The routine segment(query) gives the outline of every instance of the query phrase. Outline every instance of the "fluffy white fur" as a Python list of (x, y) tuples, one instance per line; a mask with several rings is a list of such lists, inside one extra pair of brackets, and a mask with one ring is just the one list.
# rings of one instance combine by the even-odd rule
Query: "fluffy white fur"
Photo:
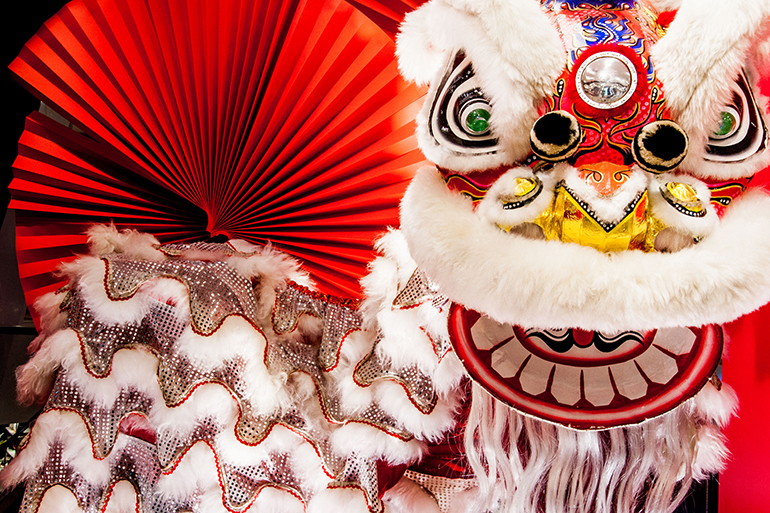
[(383, 502), (388, 505), (392, 513), (410, 513), (414, 512), (427, 513), (441, 513), (437, 502), (426, 490), (416, 483), (403, 476), (394, 487), (387, 491), (383, 497)]
[(438, 400), (435, 407), (429, 414), (425, 414), (418, 410), (408, 398), (403, 388), (397, 382), (386, 380), (379, 380), (372, 385), (380, 407), (399, 421), (408, 431), (421, 439), (436, 442), (440, 441), (444, 433), (455, 425), (455, 415), (459, 407), (460, 394), (453, 394), (442, 397)]
[(39, 505), (36, 513), (83, 513), (73, 492), (64, 486), (56, 485), (47, 490), (44, 494), (42, 500)]
[(113, 486), (111, 494), (105, 508), (104, 513), (135, 513), (137, 510), (137, 494), (135, 488), (127, 481), (120, 481)]
[(216, 462), (214, 454), (207, 445), (202, 442), (198, 442), (185, 454), (173, 472), (160, 475), (155, 490), (156, 494), (165, 499), (183, 500), (189, 497), (193, 497), (199, 492), (205, 493), (209, 492), (220, 498), (218, 503), (221, 507), (221, 491), (219, 484)]
[(552, 172), (557, 176), (562, 176), (566, 184), (579, 198), (588, 202), (599, 218), (609, 222), (618, 222), (625, 217), (624, 209), (629, 204), (646, 188), (648, 181), (648, 175), (637, 166), (633, 167), (624, 186), (609, 196), (603, 196), (584, 179), (580, 177), (577, 169), (563, 163)]
[(525, 167), (515, 167), (504, 174), (492, 185), (484, 198), (478, 205), (477, 211), (480, 216), (489, 222), (502, 227), (508, 228), (532, 221), (549, 206), (553, 199), (553, 193), (557, 177), (555, 173), (540, 174), (538, 178), (542, 181), (542, 190), (536, 198), (529, 204), (512, 210), (507, 210), (503, 208), (506, 198), (512, 195), (516, 188), (516, 178), (535, 178), (531, 168)]
[(275, 411), (289, 400), (282, 388), (286, 377), (271, 374), (266, 367), (264, 359), (266, 344), (265, 337), (247, 321), (241, 317), (232, 316), (225, 319), (220, 328), (209, 336), (200, 336), (187, 329), (179, 339), (177, 348), (180, 355), (184, 355), (198, 368), (208, 373), (226, 367), (228, 363), (237, 359), (243, 362), (244, 368), (241, 377), (246, 386), (245, 395), (258, 414), (265, 414)]
[(138, 348), (134, 349), (123, 349), (116, 352), (113, 360), (113, 364), (110, 374), (103, 378), (96, 378), (88, 372), (82, 362), (72, 358), (66, 359), (62, 366), (62, 372), (66, 372), (67, 380), (78, 388), (82, 396), (92, 404), (106, 408), (112, 407), (122, 390), (133, 389), (148, 397), (162, 401), (157, 382), (157, 358), (149, 352)]
[(308, 505), (307, 513), (351, 512), (364, 512), (369, 510), (363, 493), (359, 490), (355, 488), (330, 488), (323, 490), (314, 496)]
[(29, 344), (28, 352), (33, 355), (40, 347), (44, 339), (63, 327), (67, 317), (66, 312), (61, 310), (61, 305), (66, 297), (64, 291), (55, 291), (41, 296), (36, 300), (32, 308), (39, 315), (40, 325), (38, 328), (39, 334), (34, 341)]
[(767, 164), (767, 155), (759, 156), (739, 165), (712, 164), (703, 161), (708, 134), (719, 126), (719, 113), (731, 98), (731, 86), (746, 62), (753, 44), (758, 42), (770, 14), (770, 4), (764, 0), (738, 0), (731, 2), (716, 0), (684, 0), (666, 35), (651, 50), (657, 72), (664, 85), (667, 104), (671, 109), (675, 119), (690, 137), (690, 151), (680, 168), (697, 176), (723, 178), (749, 176)]
[(650, 3), (660, 12), (675, 10), (679, 8), (683, 0), (650, 0)]
[[(651, 180), (648, 190), (650, 201), (654, 215), (666, 225), (682, 233), (686, 233), (690, 239), (697, 238), (702, 238), (710, 234), (719, 225), (719, 219), (715, 209), (710, 202), (710, 191), (706, 185), (697, 179), (689, 175), (668, 173), (658, 176), (655, 180)], [(680, 213), (664, 199), (660, 191), (668, 182), (676, 182), (688, 184), (692, 186), (707, 213), (701, 218), (687, 216)]]
[[(47, 457), (50, 445), (58, 440), (64, 443), (62, 458), (91, 483), (97, 486), (105, 486), (110, 479), (109, 459), (99, 460), (94, 458), (88, 433), (82, 418), (76, 413), (68, 411), (49, 411), (41, 415), (37, 420), (26, 447), (0, 472), (0, 482), (3, 488), (12, 487), (31, 478)], [(118, 443), (123, 443), (119, 437)]]
[[(393, 306), (393, 301), (415, 272), (416, 266), (409, 253), (402, 235), (398, 232), (389, 232), (378, 241), (376, 246), (382, 255), (370, 265), (370, 274), (362, 280), (367, 298), (363, 304), (364, 323), (372, 331), (377, 330), (382, 338), (375, 350), (382, 363), (396, 372), (410, 366), (416, 366), (425, 374), (431, 377), (438, 400), (433, 412), (426, 414), (416, 408), (401, 385), (388, 379), (375, 381), (369, 388), (373, 398), (382, 409), (395, 417), (412, 433), (419, 439), (438, 440), (443, 433), (453, 426), (458, 397), (457, 388), (465, 373), (457, 358), (445, 358), (440, 360), (427, 333), (438, 339), (447, 340), (446, 323), (446, 311), (441, 312), (429, 302), (411, 309), (400, 309)], [(361, 388), (354, 384), (347, 383), (342, 390), (342, 397), (346, 404), (351, 404), (351, 398), (358, 397), (360, 407), (366, 406)], [(348, 381), (342, 378), (341, 385)]]
[(550, 241), (531, 240), (504, 232), (480, 219), (473, 211), (469, 200), (448, 190), (435, 169), (423, 168), (410, 186), (402, 204), (402, 228), (414, 260), (440, 287), (442, 292), (467, 307), (486, 313), (497, 321), (543, 328), (577, 327), (608, 332), (728, 322), (765, 304), (770, 298), (770, 197), (761, 190), (749, 191), (733, 203), (717, 229), (697, 245), (675, 253), (644, 253), (636, 251), (606, 254), (587, 247)]
[(425, 450), (425, 444), (417, 440), (405, 442), (370, 425), (355, 422), (346, 424), (334, 431), (331, 438), (333, 448), (337, 453), (346, 455), (354, 453), (364, 458), (379, 458), (393, 465), (416, 462), (421, 457)]
[(45, 339), (31, 360), (16, 370), (18, 401), (22, 404), (31, 404), (36, 401), (43, 401), (50, 390), (54, 380), (56, 372), (60, 367), (65, 359), (72, 363), (81, 360), (79, 352), (80, 343), (75, 331), (67, 329), (56, 332)]
[(93, 225), (87, 232), (89, 246), (92, 254), (99, 257), (114, 253), (123, 253), (134, 258), (155, 261), (160, 261), (165, 258), (162, 252), (155, 247), (160, 243), (155, 237), (150, 234), (128, 229), (119, 231), (112, 223), (111, 225)]
[[(565, 64), (565, 54), (558, 35), (536, 2), (528, 0), (509, 2), (481, 1), (477, 2), (433, 0), (405, 18), (397, 43), (400, 70), (407, 78), (422, 83), (431, 82), (431, 89), (424, 107), (418, 118), (418, 137), (421, 149), (430, 160), (441, 166), (460, 172), (489, 168), (518, 161), (529, 153), (529, 131), (536, 117), (536, 110), (540, 100), (550, 93), (552, 86)], [(490, 98), (494, 111), (490, 123), (501, 144), (501, 151), (484, 156), (465, 156), (438, 145), (428, 133), (430, 108), (445, 65), (453, 59), (456, 52), (462, 49), (470, 57), (481, 88)]]

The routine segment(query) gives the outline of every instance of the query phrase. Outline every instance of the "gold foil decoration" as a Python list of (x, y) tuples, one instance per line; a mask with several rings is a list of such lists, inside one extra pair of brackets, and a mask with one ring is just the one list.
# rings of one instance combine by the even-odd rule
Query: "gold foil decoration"
[(669, 182), (659, 188), (664, 199), (679, 212), (692, 217), (701, 217), (705, 216), (707, 212), (703, 203), (698, 197), (695, 189), (689, 184), (678, 182)]
[(625, 208), (625, 216), (618, 222), (613, 224), (599, 219), (587, 203), (579, 199), (562, 182), (557, 187), (554, 199), (550, 207), (535, 220), (535, 224), (542, 228), (547, 240), (557, 240), (563, 242), (570, 242), (591, 247), (604, 252), (612, 252), (628, 250), (641, 250), (647, 252), (653, 251), (655, 237), (664, 227), (660, 221), (652, 217), (647, 192), (643, 191)]
[(536, 188), (538, 184), (536, 180), (528, 178), (523, 177), (519, 177), (515, 179), (516, 184), (514, 190), (514, 195), (519, 196), (525, 196)]

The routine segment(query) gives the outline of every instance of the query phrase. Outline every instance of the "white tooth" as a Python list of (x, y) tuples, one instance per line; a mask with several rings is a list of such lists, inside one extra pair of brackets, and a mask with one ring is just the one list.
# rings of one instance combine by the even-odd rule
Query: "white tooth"
[(589, 402), (595, 406), (604, 406), (609, 404), (615, 396), (609, 376), (609, 369), (605, 367), (588, 367), (583, 369), (585, 397)]
[(580, 400), (580, 368), (562, 365), (557, 365), (556, 368), (553, 383), (551, 387), (551, 392), (556, 400), (560, 403), (566, 405), (573, 405)]
[(499, 348), (492, 354), (491, 361), (491, 368), (503, 378), (510, 378), (515, 376), (524, 361), (530, 354), (519, 342), (515, 337), (512, 341)]
[(533, 395), (539, 395), (547, 390), (549, 376), (555, 364), (541, 359), (533, 355), (527, 363), (520, 377), (521, 388), (527, 393)]
[(514, 336), (513, 329), (509, 324), (501, 324), (483, 315), (473, 326), (470, 331), (473, 338), (474, 345), (480, 350), (489, 350), (501, 341)]
[(671, 328), (658, 330), (652, 343), (659, 346), (668, 351), (674, 354), (679, 355), (687, 354), (691, 351), (697, 336), (688, 328), (676, 327), (678, 328)]
[(613, 377), (618, 390), (620, 394), (629, 399), (637, 399), (643, 397), (647, 392), (648, 387), (647, 383), (639, 372), (633, 361), (628, 361), (611, 366), (610, 371)]
[(675, 360), (653, 346), (641, 355), (634, 359), (639, 365), (647, 377), (655, 383), (664, 384), (668, 383), (678, 372), (678, 368)]

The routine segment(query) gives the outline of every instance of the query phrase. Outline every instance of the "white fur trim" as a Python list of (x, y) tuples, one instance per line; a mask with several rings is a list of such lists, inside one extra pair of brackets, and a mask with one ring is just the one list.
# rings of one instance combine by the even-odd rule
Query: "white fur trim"
[(441, 513), (436, 499), (422, 487), (413, 481), (403, 476), (395, 486), (387, 491), (383, 497), (383, 502), (388, 505), (393, 513)]
[(408, 398), (403, 388), (394, 381), (381, 380), (372, 385), (376, 394), (380, 407), (395, 418), (410, 432), (420, 439), (435, 442), (441, 441), (442, 434), (454, 426), (456, 422), (455, 413), (459, 408), (459, 402), (462, 394), (453, 394), (438, 400), (431, 414), (423, 414)]
[(595, 188), (588, 184), (585, 178), (580, 177), (578, 169), (565, 164), (557, 167), (553, 172), (563, 174), (563, 178), (567, 186), (581, 199), (587, 202), (598, 217), (611, 223), (616, 223), (622, 220), (627, 214), (626, 207), (634, 201), (638, 194), (646, 188), (649, 175), (636, 166), (632, 167), (627, 180), (620, 189), (608, 196), (601, 195)]
[(165, 258), (163, 253), (158, 250), (155, 246), (159, 245), (159, 241), (149, 233), (141, 233), (135, 230), (127, 229), (119, 231), (112, 223), (111, 225), (92, 225), (87, 232), (88, 240), (92, 254), (99, 257), (114, 253), (123, 253), (134, 258), (155, 261), (160, 261)]
[(354, 453), (363, 458), (375, 458), (384, 460), (394, 465), (415, 463), (421, 457), (426, 448), (424, 444), (416, 440), (405, 442), (374, 427), (359, 423), (348, 423), (335, 431), (332, 436), (332, 442), (333, 448), (337, 453), (346, 455)]
[[(0, 472), (0, 481), (5, 488), (14, 486), (25, 480), (30, 479), (48, 456), (49, 446), (59, 439), (63, 444), (62, 459), (70, 465), (91, 483), (97, 486), (105, 486), (110, 479), (110, 459), (98, 460), (93, 457), (91, 442), (83, 419), (76, 413), (69, 411), (54, 411), (43, 412), (38, 418), (31, 433), (27, 446)], [(119, 437), (117, 444), (122, 442)]]
[(135, 513), (137, 510), (137, 493), (133, 486), (127, 481), (123, 480), (118, 482), (114, 485), (108, 502), (103, 513)]
[(47, 490), (44, 494), (36, 513), (82, 513), (83, 510), (78, 505), (77, 499), (72, 491), (65, 487), (60, 485), (55, 485)]
[(738, 397), (734, 390), (728, 384), (722, 384), (721, 390), (717, 390), (711, 383), (707, 383), (703, 388), (693, 399), (694, 407), (697, 414), (701, 416), (710, 423), (713, 423), (720, 427), (725, 427), (730, 419), (737, 413), (738, 407)]
[(679, 8), (683, 0), (649, 0), (652, 5), (660, 12), (675, 10)]
[[(712, 232), (719, 224), (718, 214), (710, 202), (711, 194), (709, 189), (704, 183), (689, 175), (669, 173), (657, 176), (655, 180), (651, 180), (648, 190), (651, 205), (654, 215), (667, 226), (689, 235), (690, 239), (695, 238), (703, 238)], [(701, 218), (687, 216), (680, 213), (667, 201), (662, 196), (661, 189), (667, 182), (677, 182), (687, 184), (693, 187), (699, 200), (706, 211), (706, 215)]]
[(728, 322), (765, 304), (770, 298), (770, 197), (760, 190), (749, 191), (733, 203), (717, 229), (699, 244), (676, 253), (643, 253), (636, 251), (605, 253), (574, 244), (531, 240), (504, 232), (480, 219), (473, 211), (469, 200), (449, 190), (435, 170), (424, 167), (415, 178), (402, 203), (402, 227), (412, 255), (419, 265), (440, 287), (442, 292), (457, 302), (484, 313), (501, 322), (544, 328), (576, 327), (609, 332)]
[(200, 336), (187, 329), (178, 340), (176, 348), (180, 355), (186, 356), (195, 366), (203, 371), (212, 371), (223, 368), (237, 359), (244, 366), (240, 376), (246, 387), (244, 396), (255, 409), (255, 414), (266, 414), (276, 411), (282, 403), (286, 403), (288, 398), (282, 388), (285, 382), (285, 376), (272, 375), (265, 366), (265, 356), (266, 340), (263, 334), (242, 317), (230, 316), (225, 319), (217, 331), (208, 336)]
[(708, 135), (719, 123), (719, 112), (730, 100), (732, 83), (747, 60), (748, 54), (770, 13), (770, 4), (765, 0), (736, 0), (730, 3), (719, 0), (684, 0), (667, 33), (651, 50), (657, 73), (664, 85), (666, 102), (671, 109), (675, 119), (687, 133), (690, 140), (690, 152), (679, 168), (698, 176), (724, 178), (752, 175), (759, 167), (747, 171), (744, 166), (711, 165), (702, 161)]
[(57, 332), (45, 339), (39, 349), (30, 361), (16, 370), (18, 401), (23, 404), (31, 404), (35, 401), (42, 400), (49, 391), (53, 383), (56, 371), (61, 367), (65, 360), (69, 362), (67, 366), (74, 366), (81, 361), (79, 340), (74, 330), (66, 329)]
[(313, 497), (309, 504), (307, 513), (329, 513), (333, 512), (358, 513), (368, 513), (369, 510), (363, 492), (354, 488), (331, 488), (323, 490)]
[(540, 213), (547, 209), (553, 199), (553, 192), (556, 182), (556, 173), (541, 173), (536, 177), (542, 181), (542, 190), (536, 198), (529, 204), (509, 211), (503, 208), (505, 196), (511, 196), (516, 188), (516, 178), (536, 179), (530, 167), (517, 167), (508, 171), (503, 175), (492, 185), (482, 201), (478, 204), (477, 213), (489, 223), (508, 228), (524, 223), (532, 221), (538, 217)]

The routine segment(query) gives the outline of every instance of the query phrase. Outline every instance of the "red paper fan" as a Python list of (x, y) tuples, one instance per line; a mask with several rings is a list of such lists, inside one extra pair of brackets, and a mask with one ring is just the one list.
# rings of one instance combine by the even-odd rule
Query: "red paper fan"
[(392, 39), (361, 13), (341, 0), (295, 0), (283, 2), (226, 0), (150, 0), (139, 2), (116, 0), (74, 0), (46, 23), (9, 68), (34, 92), (88, 134), (79, 134), (36, 114), (29, 117), (15, 165), (11, 208), (19, 209), (17, 234), (20, 271), (28, 302), (56, 285), (50, 273), (62, 259), (84, 249), (82, 231), (89, 223), (110, 221), (156, 234), (161, 240), (188, 240), (220, 235), (262, 243), (270, 241), (303, 260), (323, 292), (358, 296), (358, 280), (372, 256), (371, 241), (389, 225), (397, 224), (397, 204), (410, 177), (423, 160), (413, 135), (413, 125), (424, 91), (403, 82), (398, 75)]
[(384, 30), (392, 36), (396, 34), (405, 14), (415, 9), (428, 0), (348, 0), (354, 5), (376, 23)]

